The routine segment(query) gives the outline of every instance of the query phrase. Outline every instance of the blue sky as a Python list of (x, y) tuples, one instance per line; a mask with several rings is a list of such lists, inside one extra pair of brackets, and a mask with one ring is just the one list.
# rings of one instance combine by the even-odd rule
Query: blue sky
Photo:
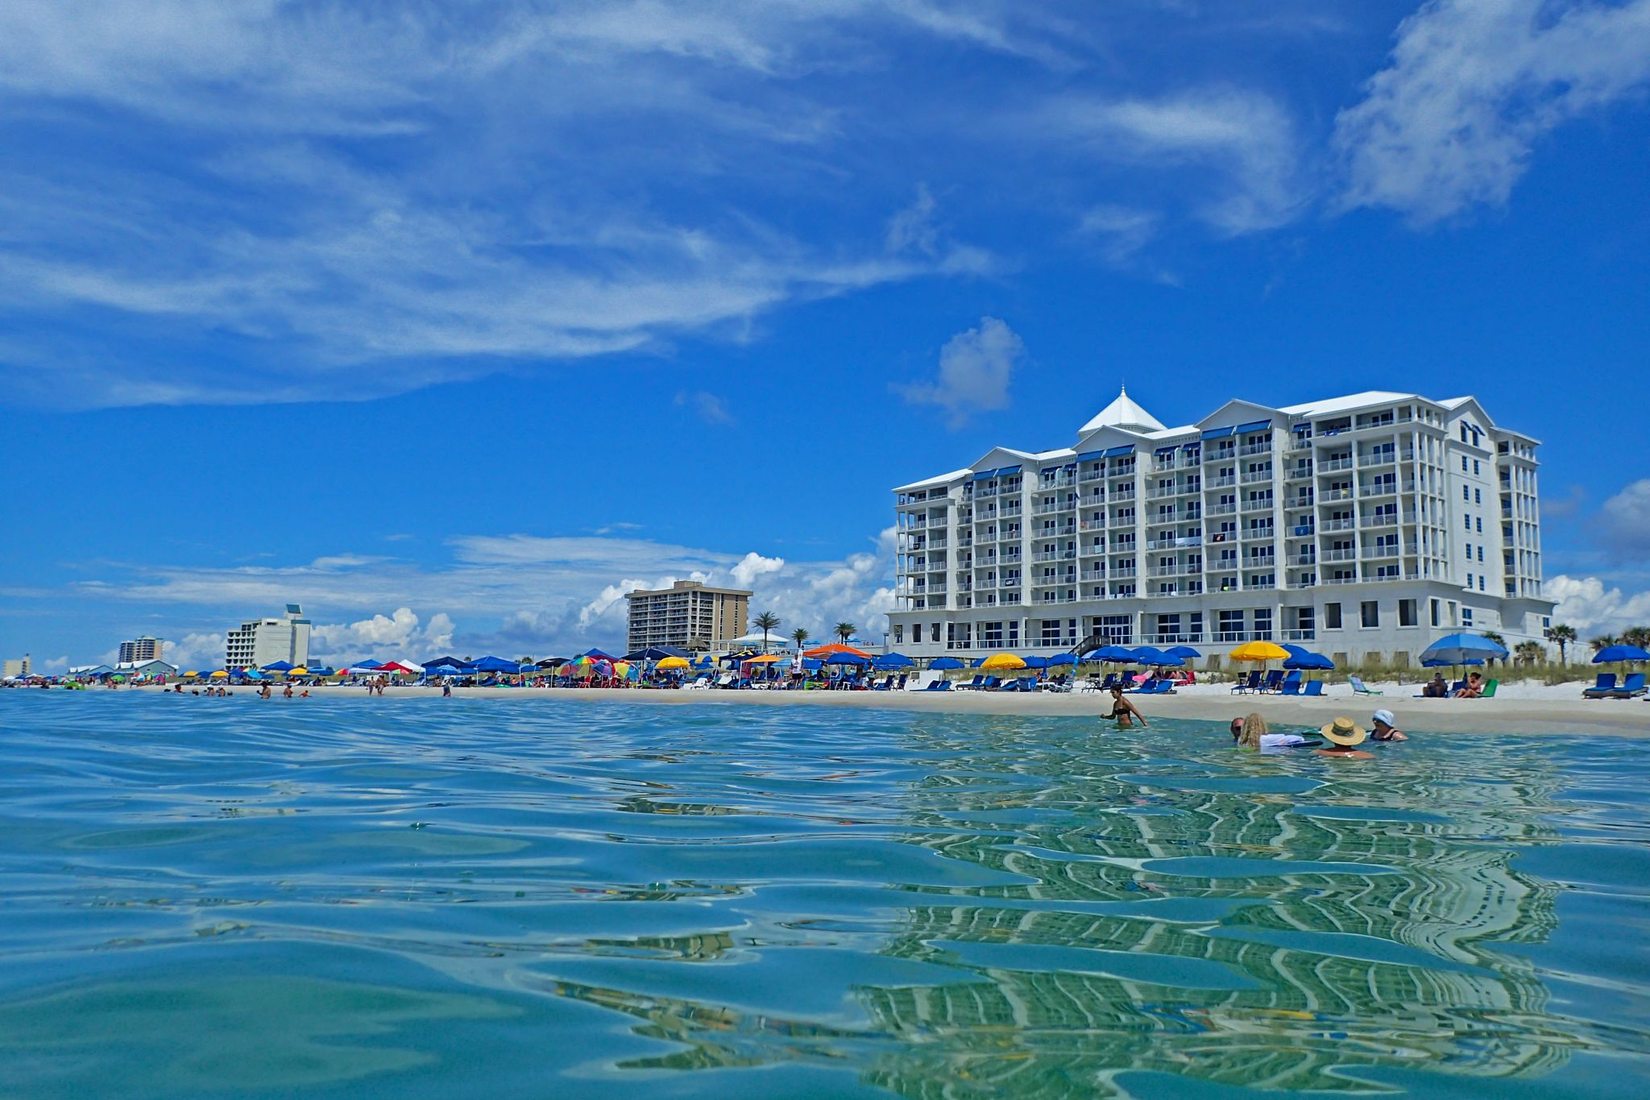
[(1280, 405), (1369, 388), (1478, 395), (1497, 420), (1543, 439), (1546, 571), (1561, 619), (1592, 633), (1650, 620), (1650, 465), (1642, 442), (1650, 339), (1650, 0), (1614, 2), (957, 2), (351, 4), (155, 2), (4, 5), (0, 25), (0, 457), (11, 483), (0, 511), (0, 652), (55, 667), (108, 657), (119, 639), (152, 632), (186, 662), (210, 663), (229, 625), (300, 600), (317, 623), (322, 655), (547, 654), (622, 640), (624, 589), (692, 575), (755, 587), (756, 603), (819, 635), (846, 618), (876, 639), (890, 603), (892, 485), (966, 465), (992, 446), (1063, 447), (1121, 383), (1165, 423), (1187, 423), (1234, 396)]

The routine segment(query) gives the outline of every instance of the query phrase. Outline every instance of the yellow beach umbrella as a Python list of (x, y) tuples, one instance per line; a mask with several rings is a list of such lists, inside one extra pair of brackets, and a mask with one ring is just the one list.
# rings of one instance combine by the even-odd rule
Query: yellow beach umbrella
[(229, 673), (224, 670), (217, 670), (210, 674), (210, 679), (226, 679), (229, 677)]
[(288, 669), (287, 676), (301, 676), (309, 674), (307, 668), (303, 666), (299, 666), (289, 670)]
[(743, 663), (758, 665), (772, 664), (787, 659), (784, 655), (771, 654), (752, 658)]
[(1255, 662), (1263, 662), (1271, 660), (1288, 660), (1290, 653), (1277, 644), (1267, 641), (1252, 641), (1238, 646), (1228, 653), (1228, 657), (1234, 661)]
[(1026, 663), (1022, 658), (1014, 654), (1005, 652), (994, 654), (986, 658), (979, 667), (987, 671), (1016, 670), (1026, 668)]
[(690, 663), (687, 658), (679, 657), (666, 657), (657, 663), (656, 668), (662, 670), (686, 669), (690, 667)]
[(185, 678), (197, 678), (201, 675), (198, 670), (190, 670), (183, 674)]

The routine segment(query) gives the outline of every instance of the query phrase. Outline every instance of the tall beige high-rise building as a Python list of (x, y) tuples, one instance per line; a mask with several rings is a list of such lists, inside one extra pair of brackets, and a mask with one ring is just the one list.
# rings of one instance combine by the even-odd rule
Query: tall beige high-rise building
[(150, 636), (145, 635), (133, 640), (120, 642), (118, 663), (127, 664), (162, 659), (165, 642)]
[(226, 668), (258, 668), (281, 661), (297, 666), (308, 664), (311, 625), (298, 604), (288, 604), (283, 618), (273, 617), (243, 622), (239, 627), (228, 632), (226, 639)]
[(31, 656), (26, 654), (20, 659), (6, 659), (0, 663), (0, 676), (9, 677), (17, 677), (28, 676), (32, 674)]
[(636, 590), (626, 594), (628, 606), (627, 649), (634, 651), (653, 646), (667, 646), (696, 651), (719, 650), (746, 632), (751, 591), (709, 587), (694, 581), (677, 581), (671, 588), (663, 590)]

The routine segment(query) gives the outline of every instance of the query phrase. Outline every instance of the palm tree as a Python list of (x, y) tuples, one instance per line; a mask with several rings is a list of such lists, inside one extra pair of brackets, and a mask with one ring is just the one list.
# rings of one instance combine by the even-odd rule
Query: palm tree
[(833, 632), (840, 640), (845, 645), (851, 636), (856, 632), (857, 626), (850, 622), (843, 621), (836, 624)]
[(795, 644), (798, 651), (802, 650), (811, 635), (809, 631), (803, 627), (797, 627), (791, 632), (790, 637)]
[(1560, 654), (1560, 665), (1567, 664), (1567, 646), (1577, 640), (1578, 636), (1574, 628), (1563, 624), (1555, 624), (1547, 630), (1547, 637), (1558, 646)]
[(770, 631), (780, 625), (782, 621), (777, 615), (770, 611), (764, 611), (752, 620), (752, 626), (763, 630), (763, 654), (767, 654), (768, 636)]
[[(1483, 637), (1505, 648), (1505, 637), (1496, 631), (1484, 631), (1482, 634)], [(1489, 658), (1486, 663), (1493, 666), (1495, 658)]]
[(1620, 639), (1621, 643), (1650, 649), (1650, 627), (1636, 626), (1622, 632)]
[(1532, 667), (1538, 663), (1543, 653), (1543, 648), (1538, 642), (1528, 641), (1517, 644), (1513, 651), (1515, 664)]
[(1596, 653), (1609, 646), (1618, 644), (1618, 639), (1612, 635), (1600, 635), (1589, 640), (1588, 644), (1592, 651)]

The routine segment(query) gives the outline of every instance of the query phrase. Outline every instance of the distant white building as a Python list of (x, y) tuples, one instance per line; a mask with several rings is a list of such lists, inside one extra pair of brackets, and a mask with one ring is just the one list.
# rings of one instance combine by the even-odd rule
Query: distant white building
[(998, 447), (965, 468), (896, 488), (898, 608), (890, 615), (891, 644), (914, 656), (1067, 648), (1095, 634), (1121, 644), (1195, 645), (1213, 654), (1252, 638), (1298, 643), (1341, 660), (1373, 657), (1412, 662), (1434, 637), (1453, 630), (1498, 631), (1508, 643), (1544, 639), (1554, 604), (1542, 596), (1536, 439), (1496, 424), (1474, 397), (1433, 400), (1413, 394), (1368, 392), (1276, 409), (1232, 399), (1196, 423), (1169, 429), (1124, 394), (1081, 428), (1074, 447), (1034, 452)]
[(121, 642), (118, 648), (117, 662), (124, 663), (157, 660), (163, 656), (164, 642), (154, 637), (145, 635), (133, 640)]
[(129, 662), (117, 662), (113, 669), (114, 674), (132, 678), (153, 678), (161, 676), (174, 677), (178, 674), (178, 667), (158, 659)]
[(295, 666), (308, 665), (311, 623), (303, 614), (299, 604), (287, 604), (284, 617), (250, 620), (229, 631), (226, 639), (225, 668), (258, 668), (284, 660)]

